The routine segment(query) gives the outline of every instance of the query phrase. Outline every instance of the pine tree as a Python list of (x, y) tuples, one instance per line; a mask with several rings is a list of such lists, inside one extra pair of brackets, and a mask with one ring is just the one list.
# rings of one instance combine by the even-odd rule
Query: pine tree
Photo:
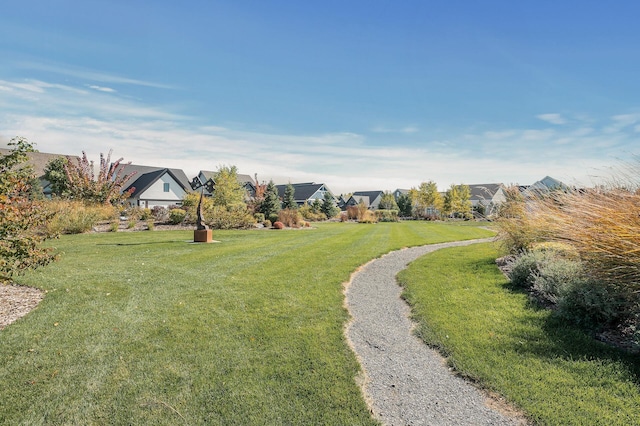
[(298, 208), (298, 206), (295, 200), (295, 189), (292, 184), (289, 183), (285, 189), (282, 206), (283, 209), (289, 209), (294, 210)]
[(329, 220), (338, 214), (339, 210), (332, 195), (328, 192), (325, 192), (323, 202), (321, 208), (322, 213), (326, 215)]
[(280, 201), (278, 195), (277, 189), (275, 185), (271, 179), (267, 185), (264, 196), (264, 199), (260, 207), (260, 212), (264, 214), (267, 219), (272, 215), (276, 215), (280, 210)]

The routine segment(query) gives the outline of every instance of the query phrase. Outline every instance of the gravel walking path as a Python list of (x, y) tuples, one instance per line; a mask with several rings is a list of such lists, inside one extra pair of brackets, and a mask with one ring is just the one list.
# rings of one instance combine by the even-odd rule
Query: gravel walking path
[(425, 254), (441, 248), (467, 245), (491, 240), (485, 239), (430, 245), (400, 250), (388, 254), (367, 264), (354, 274), (346, 290), (346, 304), (353, 318), (347, 328), (346, 334), (361, 363), (365, 376), (362, 386), (365, 397), (375, 418), (388, 425), (522, 425), (523, 419), (509, 416), (489, 407), (490, 401), (484, 393), (450, 371), (441, 355), (426, 345), (412, 333), (413, 324), (409, 318), (410, 310), (407, 304), (400, 298), (401, 290), (396, 281), (396, 275), (412, 261)]

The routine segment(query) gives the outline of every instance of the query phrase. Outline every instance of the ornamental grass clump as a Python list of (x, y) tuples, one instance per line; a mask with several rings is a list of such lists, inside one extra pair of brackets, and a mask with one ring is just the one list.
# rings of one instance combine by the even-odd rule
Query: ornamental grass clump
[(278, 214), (278, 222), (283, 223), (286, 227), (297, 228), (301, 227), (304, 220), (300, 212), (296, 209), (281, 209)]
[(111, 221), (115, 219), (117, 215), (117, 211), (111, 204), (104, 204), (86, 203), (82, 201), (72, 200), (55, 200), (47, 202), (48, 207), (54, 214), (53, 218), (47, 222), (47, 230), (62, 234), (77, 234), (87, 232), (100, 222), (106, 220)]
[(496, 216), (496, 221), (499, 229), (498, 240), (509, 254), (518, 254), (531, 249), (534, 244), (540, 242), (545, 241), (546, 229), (546, 223), (536, 213), (535, 209), (530, 208), (538, 202), (536, 197), (525, 199), (521, 193), (518, 186), (513, 185), (504, 190), (506, 201), (499, 206)]
[[(548, 264), (546, 276), (536, 275), (526, 282), (534, 285), (537, 276), (537, 290), (548, 295), (552, 288), (561, 288), (560, 295), (556, 300), (560, 312), (574, 318), (579, 323), (592, 324), (596, 328), (607, 326), (629, 329), (640, 329), (640, 162), (636, 157), (636, 163), (617, 170), (607, 184), (593, 188), (554, 190), (525, 199), (512, 193), (499, 213), (500, 237), (506, 249), (512, 253), (528, 253), (539, 242), (563, 243), (571, 247), (573, 259), (579, 259), (582, 278), (574, 280), (574, 266), (562, 262)], [(522, 282), (521, 269), (513, 273), (516, 283)]]

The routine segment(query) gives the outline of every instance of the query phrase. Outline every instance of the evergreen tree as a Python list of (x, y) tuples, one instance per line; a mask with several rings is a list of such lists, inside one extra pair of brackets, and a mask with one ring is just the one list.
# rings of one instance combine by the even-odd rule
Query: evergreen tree
[(312, 212), (317, 214), (322, 212), (322, 201), (316, 198), (311, 205), (311, 210)]
[(295, 189), (291, 183), (289, 183), (285, 189), (282, 206), (283, 209), (291, 209), (293, 210), (298, 208), (298, 206), (295, 200)]
[(281, 210), (280, 206), (281, 204), (278, 195), (277, 189), (275, 185), (271, 179), (266, 188), (264, 195), (264, 199), (260, 207), (260, 212), (264, 214), (267, 219), (272, 215), (276, 214)]
[(410, 194), (402, 194), (398, 197), (397, 204), (399, 211), (399, 215), (402, 217), (410, 217), (412, 214), (412, 202)]
[(328, 192), (325, 192), (323, 202), (321, 208), (322, 213), (326, 215), (329, 220), (338, 214), (339, 210), (332, 195)]

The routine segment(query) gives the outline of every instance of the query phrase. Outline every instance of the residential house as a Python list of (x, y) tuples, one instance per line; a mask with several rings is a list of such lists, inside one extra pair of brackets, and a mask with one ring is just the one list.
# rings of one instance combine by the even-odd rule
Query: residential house
[[(27, 162), (33, 169), (35, 175), (38, 179), (44, 195), (48, 198), (51, 198), (52, 194), (51, 184), (45, 177), (45, 169), (49, 162), (60, 157), (72, 159), (70, 160), (75, 161), (79, 160), (79, 156), (71, 156), (60, 154), (33, 152), (27, 152)], [(8, 149), (0, 148), (0, 155), (5, 156), (10, 154), (12, 150)]]
[(492, 183), (488, 184), (478, 184), (468, 185), (470, 192), (470, 199), (473, 210), (477, 212), (482, 211), (485, 217), (490, 216), (495, 213), (498, 206), (506, 200), (504, 191), (505, 187), (502, 183)]
[[(256, 190), (256, 183), (253, 178), (249, 175), (243, 174), (237, 174), (237, 178), (238, 182), (242, 185), (246, 192), (248, 198), (254, 197)], [(204, 185), (211, 178), (214, 182), (214, 189), (215, 187), (215, 180), (213, 179), (216, 173), (217, 172), (211, 171), (202, 170), (197, 174), (197, 179)], [(204, 196), (210, 196), (211, 194), (208, 190), (204, 189)]]
[(571, 189), (569, 186), (560, 181), (549, 176), (545, 176), (544, 178), (527, 187), (523, 189), (522, 193), (525, 198), (534, 197), (538, 195), (546, 193), (555, 190), (566, 191)]
[[(317, 199), (323, 202), (325, 193), (329, 193), (335, 201), (335, 197), (331, 191), (327, 188), (325, 184), (312, 182), (310, 183), (303, 183), (291, 184), (294, 189), (294, 198), (299, 207), (306, 203), (311, 204)], [(278, 191), (278, 195), (281, 200), (284, 198), (284, 194), (288, 184), (283, 185), (275, 185)]]
[(351, 197), (346, 201), (346, 206), (355, 206), (363, 202), (367, 208), (371, 210), (375, 210), (378, 209), (381, 200), (384, 193), (384, 191), (358, 191), (353, 193)]
[(409, 194), (410, 190), (406, 189), (401, 189), (397, 188), (393, 193), (394, 198), (396, 202), (401, 195), (405, 195)]
[(124, 184), (122, 188), (122, 192), (127, 192), (133, 188), (134, 190), (127, 201), (130, 205), (145, 208), (152, 208), (156, 206), (167, 207), (171, 205), (180, 205), (186, 193), (190, 191), (190, 186), (189, 181), (185, 173), (180, 169), (176, 169), (138, 165), (126, 164), (120, 164), (116, 172), (124, 175), (133, 174)]

